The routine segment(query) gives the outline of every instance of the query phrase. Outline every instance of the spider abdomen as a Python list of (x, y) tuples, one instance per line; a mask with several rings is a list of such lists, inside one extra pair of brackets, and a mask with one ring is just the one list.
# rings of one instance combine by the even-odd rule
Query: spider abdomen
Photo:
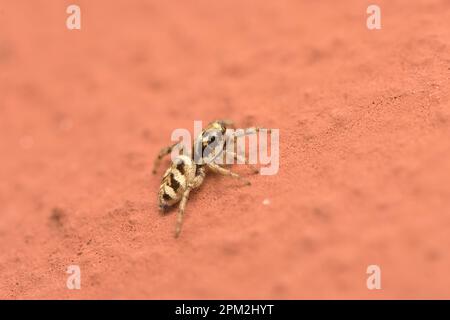
[(196, 167), (190, 157), (181, 155), (174, 159), (174, 160), (163, 176), (158, 195), (159, 207), (163, 210), (175, 204), (181, 200), (183, 194), (186, 189), (189, 182), (195, 177)]

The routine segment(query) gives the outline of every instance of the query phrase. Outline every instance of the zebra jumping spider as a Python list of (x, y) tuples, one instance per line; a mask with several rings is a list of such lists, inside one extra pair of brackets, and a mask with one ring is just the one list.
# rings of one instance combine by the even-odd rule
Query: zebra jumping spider
[[(240, 136), (255, 134), (262, 130), (267, 130), (270, 134), (270, 129), (264, 129), (256, 127), (248, 128), (240, 132), (234, 130), (231, 134), (227, 132), (227, 128), (234, 129), (232, 121), (227, 120), (217, 120), (208, 124), (198, 137), (194, 139), (192, 151), (186, 153), (183, 149), (183, 154), (178, 156), (172, 161), (171, 165), (164, 173), (160, 186), (158, 194), (158, 199), (159, 209), (163, 212), (179, 202), (175, 233), (176, 239), (181, 232), (186, 204), (188, 200), (190, 192), (194, 189), (198, 188), (203, 182), (207, 172), (212, 172), (241, 180), (247, 185), (251, 185), (250, 181), (243, 178), (238, 174), (212, 161), (218, 157), (229, 155), (240, 162), (250, 166), (254, 173), (258, 173), (260, 171), (249, 163), (247, 158), (241, 156), (235, 151), (231, 152), (226, 149), (226, 144), (233, 142)], [(182, 141), (161, 149), (154, 163), (153, 174), (155, 174), (163, 157), (169, 154), (176, 148), (182, 148)], [(203, 157), (207, 156), (210, 161), (204, 162), (196, 163), (194, 155), (201, 150)], [(219, 144), (220, 149), (209, 150), (213, 144), (217, 146)]]

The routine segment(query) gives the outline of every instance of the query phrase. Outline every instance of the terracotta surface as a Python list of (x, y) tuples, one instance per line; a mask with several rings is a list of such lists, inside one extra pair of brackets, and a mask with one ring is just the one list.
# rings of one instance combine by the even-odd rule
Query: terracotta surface
[[(450, 5), (446, 0), (376, 1), (382, 9), (382, 30), (371, 31), (366, 28), (366, 7), (374, 1), (209, 1), (0, 1), (0, 154), (0, 297), (9, 299), (140, 298), (450, 298), (450, 184)], [(153, 177), (150, 167), (159, 149), (169, 143), (173, 128), (193, 128), (193, 120), (208, 121), (217, 118), (233, 118), (239, 127), (257, 125), (280, 129), (280, 172), (274, 176), (248, 176), (254, 185), (245, 188), (228, 178), (209, 175), (201, 189), (192, 193), (181, 238), (174, 240), (175, 213), (162, 217), (157, 210), (156, 196), (162, 172)], [(66, 6), (75, 2), (81, 7), (82, 29), (71, 31), (65, 28)], [(366, 267), (374, 263), (382, 267), (382, 290), (366, 289)], [(73, 264), (81, 266), (81, 290), (66, 289), (67, 267)], [(235, 167), (236, 172), (247, 173), (245, 168)]]

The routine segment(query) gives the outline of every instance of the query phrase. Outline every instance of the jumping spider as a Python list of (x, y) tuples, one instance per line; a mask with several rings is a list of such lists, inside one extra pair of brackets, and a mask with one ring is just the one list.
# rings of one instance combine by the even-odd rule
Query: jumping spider
[[(244, 163), (251, 167), (254, 173), (259, 173), (258, 169), (248, 163), (248, 159), (244, 158), (234, 151), (232, 153), (226, 150), (226, 144), (236, 140), (240, 136), (255, 134), (261, 130), (267, 130), (270, 134), (270, 129), (263, 129), (255, 127), (248, 128), (241, 132), (235, 131), (231, 134), (227, 132), (227, 128), (233, 128), (233, 123), (228, 120), (217, 120), (210, 123), (194, 141), (191, 153), (183, 150), (183, 154), (176, 157), (164, 174), (160, 186), (158, 196), (158, 202), (160, 210), (164, 212), (179, 202), (176, 226), (175, 231), (175, 237), (179, 236), (181, 230), (185, 208), (191, 190), (197, 188), (203, 183), (206, 173), (210, 171), (219, 174), (232, 177), (243, 181), (246, 185), (250, 185), (250, 181), (246, 180), (236, 173), (212, 161), (219, 156), (231, 155), (234, 159)], [(162, 149), (155, 160), (154, 165), (153, 174), (155, 174), (163, 157), (169, 154), (176, 148), (182, 148), (182, 143), (181, 141)], [(206, 151), (211, 153), (206, 155), (210, 161), (199, 164), (194, 162), (194, 154), (201, 150), (202, 154)], [(209, 151), (211, 144), (220, 145), (220, 149)]]

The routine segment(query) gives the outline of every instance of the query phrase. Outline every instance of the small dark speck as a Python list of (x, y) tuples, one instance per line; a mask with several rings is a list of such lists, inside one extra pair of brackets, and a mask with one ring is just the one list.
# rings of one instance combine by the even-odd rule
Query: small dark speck
[(56, 207), (52, 209), (50, 217), (50, 220), (58, 226), (62, 226), (63, 225), (63, 221), (65, 214), (63, 210), (60, 208)]
[(440, 255), (438, 251), (433, 249), (432, 249), (427, 252), (426, 253), (426, 258), (430, 261), (436, 261), (440, 259)]
[(328, 213), (322, 209), (317, 207), (314, 207), (312, 211), (314, 215), (315, 216), (319, 218), (324, 220), (328, 220), (330, 217)]
[(141, 136), (144, 140), (148, 141), (151, 140), (152, 136), (152, 134), (150, 130), (146, 129), (145, 129), (141, 132)]

